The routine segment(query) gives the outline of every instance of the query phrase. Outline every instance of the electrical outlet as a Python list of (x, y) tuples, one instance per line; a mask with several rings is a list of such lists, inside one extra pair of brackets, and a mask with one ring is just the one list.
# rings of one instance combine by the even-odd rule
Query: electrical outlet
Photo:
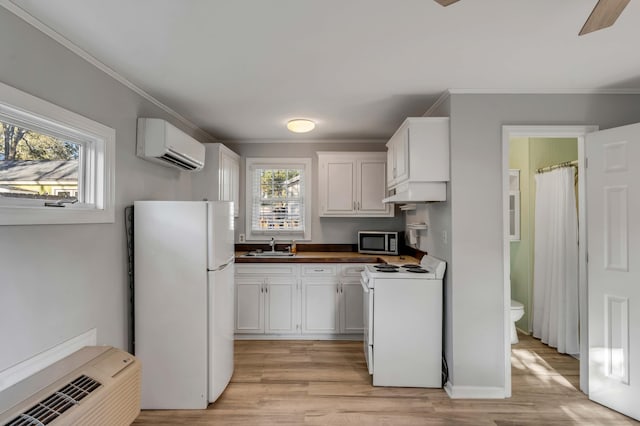
[(239, 241), (240, 243), (244, 243), (245, 241), (245, 234), (241, 234), (243, 233), (239, 234)]
[(444, 244), (448, 244), (448, 235), (446, 230), (443, 230), (442, 233), (442, 241)]

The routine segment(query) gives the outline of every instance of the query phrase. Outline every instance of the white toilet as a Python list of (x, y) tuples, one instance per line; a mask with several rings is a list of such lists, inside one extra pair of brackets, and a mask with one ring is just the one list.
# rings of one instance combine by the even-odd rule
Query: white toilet
[(511, 299), (511, 344), (515, 344), (519, 342), (517, 335), (516, 329), (515, 322), (522, 318), (524, 314), (524, 305), (517, 301)]

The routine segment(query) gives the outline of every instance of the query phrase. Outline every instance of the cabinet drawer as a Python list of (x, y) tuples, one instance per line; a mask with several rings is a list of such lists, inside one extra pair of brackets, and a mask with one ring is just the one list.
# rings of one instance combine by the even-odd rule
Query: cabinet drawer
[(304, 276), (337, 276), (337, 265), (333, 264), (309, 264), (307, 265), (302, 265), (302, 270), (301, 274)]
[(263, 275), (261, 276), (270, 275), (284, 275), (295, 276), (297, 273), (297, 265), (289, 264), (267, 264), (254, 265), (244, 264), (235, 264), (235, 271), (236, 275)]
[(365, 268), (365, 264), (357, 264), (353, 265), (342, 265), (341, 268), (341, 276), (350, 277), (360, 277)]

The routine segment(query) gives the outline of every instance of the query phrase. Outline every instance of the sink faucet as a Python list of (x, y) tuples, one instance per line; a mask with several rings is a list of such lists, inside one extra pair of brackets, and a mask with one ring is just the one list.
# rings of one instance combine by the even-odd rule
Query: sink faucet
[(275, 252), (275, 238), (273, 237), (271, 237), (271, 240), (269, 244), (271, 247), (271, 252)]

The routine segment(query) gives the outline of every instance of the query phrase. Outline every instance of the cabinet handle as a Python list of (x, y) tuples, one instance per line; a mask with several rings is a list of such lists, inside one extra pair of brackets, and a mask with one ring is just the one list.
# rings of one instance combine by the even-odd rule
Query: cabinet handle
[(322, 269), (314, 269), (314, 272), (323, 272), (326, 270)]
[(356, 201), (353, 201), (353, 209), (356, 210), (357, 209), (356, 206)]
[(360, 210), (360, 203), (358, 200), (357, 205), (357, 210)]
[(268, 287), (269, 286), (265, 285), (265, 293), (268, 293)]

